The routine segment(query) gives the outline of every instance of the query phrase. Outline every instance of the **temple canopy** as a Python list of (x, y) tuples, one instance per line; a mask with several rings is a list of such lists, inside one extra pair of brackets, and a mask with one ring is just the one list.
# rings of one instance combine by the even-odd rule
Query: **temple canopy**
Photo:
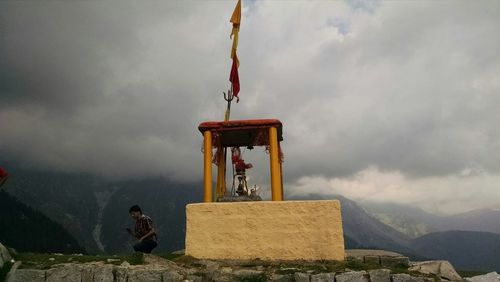
[(213, 147), (229, 147), (252, 146), (269, 146), (269, 128), (273, 127), (277, 129), (278, 136), (278, 142), (283, 141), (282, 132), (282, 122), (276, 119), (255, 119), (251, 120), (240, 120), (222, 121), (204, 122), (200, 124), (198, 128), (202, 134), (206, 131), (210, 131), (214, 134), (213, 143)]

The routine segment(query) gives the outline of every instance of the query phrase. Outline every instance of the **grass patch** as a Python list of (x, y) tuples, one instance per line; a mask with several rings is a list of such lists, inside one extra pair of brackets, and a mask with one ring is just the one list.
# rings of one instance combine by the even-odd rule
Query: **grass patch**
[(99, 262), (103, 262), (107, 264), (119, 265), (125, 261), (132, 265), (142, 264), (144, 261), (142, 254), (136, 253), (129, 255), (119, 255), (121, 256), (113, 255), (61, 255), (49, 254), (27, 253), (20, 253), (15, 256), (15, 260), (20, 260), (23, 262), (20, 268), (46, 269), (50, 268), (52, 265), (64, 263), (78, 263)]
[(177, 254), (167, 253), (164, 253), (160, 254), (153, 254), (159, 257), (161, 257), (168, 260), (175, 261), (177, 261), (175, 260), (181, 257), (183, 257), (183, 255)]

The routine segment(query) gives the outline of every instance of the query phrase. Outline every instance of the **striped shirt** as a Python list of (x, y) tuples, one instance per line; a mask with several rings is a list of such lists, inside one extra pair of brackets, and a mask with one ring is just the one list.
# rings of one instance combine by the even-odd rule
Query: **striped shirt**
[[(139, 239), (151, 231), (154, 227), (152, 219), (149, 216), (145, 215), (141, 215), (141, 217), (136, 221), (134, 230), (135, 232), (136, 237)], [(156, 234), (154, 234), (144, 239), (147, 240), (152, 240), (156, 241)]]

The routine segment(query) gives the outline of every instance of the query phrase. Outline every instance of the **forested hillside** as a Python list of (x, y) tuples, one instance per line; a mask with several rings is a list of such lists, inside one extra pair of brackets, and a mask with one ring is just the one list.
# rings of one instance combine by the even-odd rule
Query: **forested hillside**
[(64, 228), (41, 213), (22, 203), (16, 198), (10, 195), (3, 190), (0, 190), (0, 242), (19, 251), (28, 252), (36, 252), (45, 253), (49, 252), (66, 253), (81, 253), (86, 251), (77, 243), (76, 239), (69, 234)]

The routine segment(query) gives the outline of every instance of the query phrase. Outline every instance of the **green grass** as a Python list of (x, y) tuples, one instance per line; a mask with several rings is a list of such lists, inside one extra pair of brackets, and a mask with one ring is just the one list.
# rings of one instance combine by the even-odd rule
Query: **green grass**
[(174, 261), (178, 258), (182, 257), (183, 255), (167, 253), (164, 253), (160, 254), (153, 254), (155, 255), (163, 258), (169, 260)]
[[(23, 262), (20, 268), (47, 269), (56, 264), (67, 263), (76, 263), (99, 262), (101, 261), (110, 264), (119, 265), (125, 261), (126, 261), (132, 265), (142, 264), (144, 261), (142, 254), (122, 255), (123, 256), (109, 255), (61, 255), (49, 254), (27, 253), (20, 253), (14, 257), (16, 260), (20, 260)], [(108, 259), (116, 260), (118, 261), (107, 262)]]

